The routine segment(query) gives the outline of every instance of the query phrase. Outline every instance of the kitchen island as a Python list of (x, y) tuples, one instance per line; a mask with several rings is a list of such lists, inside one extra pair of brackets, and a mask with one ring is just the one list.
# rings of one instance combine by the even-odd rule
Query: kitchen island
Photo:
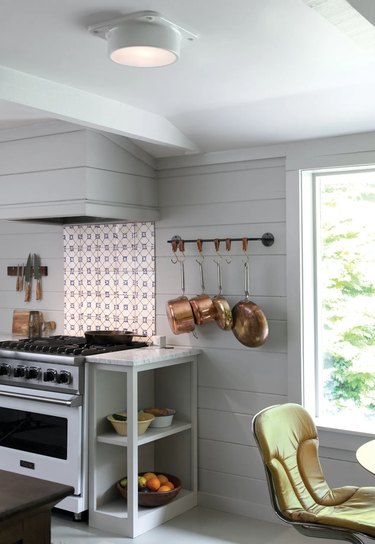
[[(89, 457), (90, 471), (89, 524), (96, 528), (133, 538), (197, 505), (197, 359), (200, 349), (174, 347), (160, 348), (151, 346), (145, 348), (114, 352), (86, 357), (89, 382)], [(138, 506), (138, 474), (149, 471), (177, 476), (182, 482), (182, 488), (176, 497), (166, 504), (152, 508)], [(159, 428), (149, 427), (144, 434), (138, 435), (138, 411), (152, 407), (175, 409), (176, 413), (171, 426)], [(108, 414), (127, 412), (127, 436), (118, 435), (107, 419)], [(127, 477), (127, 501), (121, 496), (117, 488), (117, 481)]]
[(5, 544), (15, 544), (19, 543), (30, 544), (49, 544), (51, 540), (51, 509), (63, 498), (74, 493), (74, 488), (70, 486), (48, 481), (11, 472), (0, 470), (0, 543)]

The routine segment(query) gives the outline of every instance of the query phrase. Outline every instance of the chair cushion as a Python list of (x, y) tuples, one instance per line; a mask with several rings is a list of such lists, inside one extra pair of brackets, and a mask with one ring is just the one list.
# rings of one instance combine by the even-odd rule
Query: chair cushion
[(366, 487), (346, 486), (338, 488), (330, 488), (324, 476), (319, 459), (318, 452), (319, 445), (317, 432), (314, 422), (306, 410), (297, 404), (285, 404), (265, 410), (256, 417), (254, 429), (265, 463), (270, 473), (278, 505), (281, 512), (288, 520), (309, 523), (316, 523), (345, 528), (375, 536), (375, 487)]
[(284, 515), (294, 521), (310, 523), (318, 523), (336, 527), (346, 528), (358, 532), (365, 533), (375, 538), (375, 487), (361, 487), (347, 500), (341, 504), (333, 506), (323, 506), (315, 512), (302, 510), (285, 511)]

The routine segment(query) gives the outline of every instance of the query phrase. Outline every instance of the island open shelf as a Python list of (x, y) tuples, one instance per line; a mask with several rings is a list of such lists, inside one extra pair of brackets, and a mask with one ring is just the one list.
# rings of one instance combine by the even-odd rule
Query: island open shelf
[[(162, 350), (158, 349), (155, 356), (146, 349), (137, 352), (146, 351), (143, 365), (138, 352), (136, 365), (125, 360), (122, 365), (118, 353), (108, 355), (91, 357), (89, 371), (90, 404), (89, 443), (90, 461), (89, 502), (89, 525), (124, 536), (133, 538), (195, 506), (197, 502), (197, 356), (199, 351), (180, 348), (164, 357)], [(166, 504), (155, 507), (143, 507), (138, 505), (138, 474), (147, 471), (172, 474), (181, 480), (182, 488), (176, 497)], [(171, 426), (159, 428), (149, 427), (144, 434), (138, 435), (138, 412), (147, 407), (171, 408), (177, 411)], [(118, 435), (106, 417), (116, 412), (127, 412), (127, 436)], [(125, 477), (128, 481), (127, 501), (121, 496), (116, 486), (117, 482)]]

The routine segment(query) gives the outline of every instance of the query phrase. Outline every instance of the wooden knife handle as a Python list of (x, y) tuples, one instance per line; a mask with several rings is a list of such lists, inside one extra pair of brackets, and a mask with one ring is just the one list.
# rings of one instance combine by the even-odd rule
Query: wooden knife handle
[(30, 302), (31, 296), (31, 286), (30, 282), (27, 282), (25, 286), (25, 297), (24, 301), (26, 302)]
[(16, 291), (20, 291), (21, 290), (20, 287), (20, 277), (18, 273), (17, 272), (16, 287)]
[(37, 279), (36, 284), (36, 300), (40, 300), (41, 298), (41, 284), (40, 279)]

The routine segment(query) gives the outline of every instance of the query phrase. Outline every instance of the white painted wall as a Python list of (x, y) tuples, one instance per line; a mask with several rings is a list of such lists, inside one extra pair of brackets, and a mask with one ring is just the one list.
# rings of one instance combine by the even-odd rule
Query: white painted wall
[[(251, 433), (251, 416), (265, 406), (287, 401), (286, 283), (285, 212), (285, 171), (284, 158), (250, 159), (231, 162), (231, 155), (227, 161), (189, 167), (187, 157), (183, 166), (175, 165), (177, 161), (161, 161), (159, 173), (159, 199), (162, 219), (156, 223), (157, 334), (166, 334), (169, 343), (199, 347), (203, 350), (198, 367), (199, 431), (199, 478), (200, 502), (205, 505), (262, 518), (268, 501), (263, 472)], [(251, 299), (261, 307), (268, 318), (270, 333), (266, 344), (258, 349), (247, 348), (238, 342), (231, 331), (223, 331), (213, 322), (196, 329), (198, 339), (191, 334), (175, 336), (171, 333), (164, 309), (166, 301), (180, 294), (179, 268), (171, 263), (171, 247), (166, 241), (176, 234), (186, 239), (259, 237), (267, 231), (275, 235), (275, 245), (266, 248), (260, 241), (249, 242)], [(231, 263), (222, 265), (223, 292), (232, 306), (244, 296), (242, 243), (233, 241)], [(186, 244), (186, 293), (189, 297), (200, 293), (199, 275), (195, 259), (197, 253), (195, 244)], [(203, 244), (206, 292), (212, 296), (218, 292), (213, 243)]]
[[(263, 468), (251, 432), (251, 417), (263, 407), (296, 399), (294, 388), (299, 386), (295, 376), (300, 377), (298, 346), (292, 345), (297, 334), (299, 308), (288, 304), (288, 297), (294, 302), (298, 292), (298, 261), (295, 247), (298, 242), (298, 221), (294, 216), (297, 210), (290, 193), (290, 171), (312, 166), (331, 166), (349, 164), (361, 153), (362, 164), (371, 158), (375, 143), (373, 134), (297, 143), (290, 145), (163, 160), (159, 161), (159, 194), (162, 219), (156, 224), (157, 286), (157, 334), (167, 334), (167, 342), (203, 348), (198, 367), (199, 429), (199, 500), (203, 505), (271, 521), (277, 521), (270, 508)], [(167, 240), (177, 234), (186, 239), (260, 236), (265, 232), (273, 232), (276, 243), (268, 249), (259, 242), (250, 242), (251, 297), (264, 311), (269, 320), (270, 334), (265, 346), (255, 349), (247, 348), (238, 343), (231, 332), (220, 331), (214, 323), (201, 326), (197, 331), (198, 339), (191, 334), (175, 336), (171, 333), (164, 309), (167, 300), (176, 296), (180, 288), (178, 267), (171, 263), (171, 251)], [(371, 485), (367, 473), (355, 461), (355, 449), (369, 437), (320, 430), (322, 463), (331, 486), (352, 484)], [(223, 282), (224, 292), (232, 305), (242, 297), (243, 287), (241, 244), (235, 243), (233, 249), (232, 264), (223, 266)], [(188, 244), (186, 254), (186, 289), (188, 297), (199, 293), (198, 271), (195, 262), (196, 246)], [(213, 263), (213, 244), (205, 244), (206, 292), (216, 294), (216, 269)]]
[[(166, 334), (170, 343), (199, 347), (203, 350), (198, 366), (199, 430), (199, 484), (201, 504), (262, 519), (276, 520), (270, 510), (263, 470), (250, 430), (252, 415), (265, 406), (286, 401), (294, 394), (288, 388), (299, 371), (298, 351), (290, 344), (293, 334), (287, 333), (287, 322), (295, 327), (295, 322), (287, 312), (288, 294), (293, 287), (294, 270), (289, 259), (292, 217), (286, 218), (287, 172), (316, 165), (311, 155), (320, 155), (322, 166), (348, 163), (361, 152), (362, 160), (373, 160), (375, 147), (374, 133), (328, 140), (196, 156), (158, 160), (159, 201), (161, 208), (161, 220), (156, 223), (156, 248), (157, 334)], [(192, 334), (175, 336), (171, 332), (165, 314), (165, 302), (180, 294), (179, 268), (171, 263), (171, 250), (167, 240), (177, 233), (185, 239), (228, 237), (260, 236), (265, 232), (273, 232), (276, 244), (266, 249), (260, 242), (250, 242), (251, 297), (262, 308), (269, 319), (270, 335), (265, 345), (256, 349), (247, 348), (238, 343), (231, 332), (219, 330), (214, 323), (200, 327), (195, 338)], [(56, 319), (62, 329), (63, 290), (62, 233), (59, 227), (24, 224), (0, 223), (1, 274), (0, 279), (0, 330), (10, 331), (12, 309), (26, 307), (15, 290), (15, 279), (6, 277), (6, 266), (15, 265), (27, 256), (28, 251), (40, 253), (43, 263), (49, 267), (49, 277), (44, 280), (44, 297), (40, 304), (49, 319)], [(355, 463), (354, 451), (362, 438), (341, 434), (333, 448), (330, 431), (321, 431), (323, 463), (332, 486), (346, 483), (371, 484), (367, 474)], [(223, 265), (223, 290), (232, 305), (243, 296), (243, 280), (241, 244), (233, 243), (232, 263)], [(189, 244), (186, 249), (186, 285), (188, 297), (200, 292), (195, 246)], [(213, 263), (213, 245), (204, 244), (206, 289), (209, 294), (217, 294), (216, 269)]]
[[(125, 197), (131, 211), (129, 220), (146, 220), (149, 211), (153, 216), (157, 201), (156, 184), (154, 177), (154, 160), (127, 140), (119, 136), (93, 132), (68, 123), (52, 121), (45, 123), (0, 131), (0, 209), (14, 206), (16, 217), (24, 217), (21, 211), (26, 208), (33, 213), (25, 217), (40, 217), (34, 213), (36, 207), (40, 214), (40, 202), (48, 203), (42, 211), (58, 216), (70, 201), (73, 208), (75, 196), (106, 202), (113, 195), (115, 203), (122, 203)], [(57, 324), (56, 334), (63, 334), (63, 290), (63, 230), (61, 226), (0, 221), (0, 262), (1, 266), (0, 283), (0, 332), (10, 333), (12, 326), (13, 309), (43, 310), (45, 320), (54, 320)], [(35, 301), (35, 286), (30, 303), (25, 303), (23, 294), (15, 292), (16, 278), (7, 276), (7, 267), (25, 263), (29, 252), (40, 254), (41, 264), (48, 267), (48, 277), (42, 279), (42, 301)], [(76, 172), (87, 171), (89, 175), (76, 177)], [(56, 204), (57, 211), (54, 205), (48, 205), (51, 201)]]
[[(57, 325), (56, 334), (63, 334), (63, 292), (64, 288), (63, 281), (63, 239), (61, 226), (42, 225), (29, 223), (14, 223), (0, 220), (0, 332), (10, 333), (12, 328), (12, 318), (14, 309), (38, 310), (43, 312), (44, 320), (49, 321), (56, 321)], [(42, 298), (39, 302), (35, 300), (35, 283), (33, 287), (30, 303), (24, 303), (24, 293), (16, 292), (16, 277), (7, 276), (7, 267), (25, 263), (29, 252), (39, 254), (41, 258), (41, 264), (48, 267), (48, 277), (42, 277)]]

